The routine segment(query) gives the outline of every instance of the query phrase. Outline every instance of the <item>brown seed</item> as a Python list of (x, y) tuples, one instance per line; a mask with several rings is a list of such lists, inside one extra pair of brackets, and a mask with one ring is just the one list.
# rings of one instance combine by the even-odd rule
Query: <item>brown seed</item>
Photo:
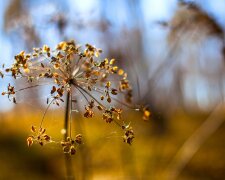
[(50, 141), (51, 138), (49, 137), (51, 136), (45, 135), (44, 134), (44, 138), (46, 141)]
[(82, 142), (82, 136), (83, 135), (79, 134), (75, 136), (77, 137), (76, 138), (75, 141), (79, 144), (83, 143)]
[(51, 91), (51, 95), (52, 94), (56, 92), (56, 88), (57, 87), (53, 86)]
[(70, 154), (73, 155), (76, 153), (76, 150), (74, 146), (71, 146), (70, 150)]
[(13, 103), (15, 103), (16, 105), (17, 101), (16, 103), (16, 99), (17, 98), (13, 97)]
[(29, 148), (33, 143), (33, 138), (32, 137), (28, 137), (27, 140), (27, 144)]
[(109, 96), (107, 99), (108, 103), (111, 103), (111, 98)]
[(70, 151), (70, 147), (68, 146), (64, 146), (63, 149), (64, 154), (65, 153), (69, 153)]
[(103, 107), (99, 105), (97, 107), (99, 110), (103, 110)]
[(36, 128), (33, 126), (32, 125), (31, 130), (32, 132), (36, 132)]
[(117, 89), (112, 89), (111, 92), (111, 94), (116, 95), (117, 95)]

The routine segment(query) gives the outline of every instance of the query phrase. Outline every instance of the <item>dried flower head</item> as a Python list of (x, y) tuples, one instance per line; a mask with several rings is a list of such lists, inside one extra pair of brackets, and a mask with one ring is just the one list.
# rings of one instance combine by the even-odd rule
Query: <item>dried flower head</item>
[(81, 134), (77, 134), (75, 139), (73, 139), (69, 137), (67, 137), (66, 141), (62, 141), (61, 144), (63, 148), (63, 152), (66, 153), (71, 153), (69, 154), (74, 155), (76, 153), (76, 149), (78, 145), (82, 144), (82, 136)]
[(124, 142), (125, 142), (131, 145), (132, 142), (134, 138), (134, 133), (132, 127), (129, 126), (131, 125), (126, 125), (128, 126), (124, 126), (125, 132), (123, 138)]
[[(108, 123), (115, 122), (125, 133), (123, 140), (130, 145), (134, 137), (133, 129), (122, 119), (122, 109), (113, 105), (113, 101), (129, 108), (132, 101), (132, 90), (126, 73), (115, 65), (116, 61), (115, 59), (108, 60), (107, 58), (100, 60), (98, 58), (103, 51), (87, 43), (83, 51), (74, 41), (60, 42), (54, 50), (45, 45), (41, 48), (34, 48), (32, 53), (27, 54), (23, 51), (16, 55), (14, 62), (10, 68), (5, 69), (6, 73), (10, 73), (14, 79), (25, 78), (29, 83), (38, 82), (40, 84), (27, 87), (17, 90), (9, 84), (7, 90), (1, 94), (4, 95), (8, 95), (9, 99), (16, 103), (16, 99), (15, 94), (19, 91), (37, 87), (41, 85), (40, 82), (48, 80), (48, 85), (52, 85), (47, 102), (48, 106), (44, 114), (45, 115), (50, 105), (54, 104), (58, 106), (64, 102), (63, 97), (66, 93), (72, 94), (75, 92), (79, 93), (86, 100), (86, 104), (84, 107), (84, 112), (83, 116), (86, 118), (92, 118), (98, 110), (102, 115), (102, 119)], [(46, 142), (50, 142), (50, 137), (43, 133), (46, 131), (42, 127), (44, 117), (43, 117), (38, 131), (32, 126), (32, 132), (37, 134), (28, 137), (27, 141), (29, 147), (35, 141), (42, 145)], [(69, 136), (66, 141), (62, 141), (63, 151), (71, 154), (75, 154), (75, 143), (81, 144), (81, 135), (75, 138), (75, 141)], [(144, 113), (144, 120), (149, 117), (150, 113), (146, 110)], [(78, 100), (72, 99), (70, 100), (74, 102)], [(130, 128), (124, 128), (124, 125)]]
[(29, 136), (27, 139), (27, 144), (29, 147), (35, 142), (39, 143), (42, 146), (47, 143), (50, 142), (51, 142), (51, 140), (50, 136), (49, 136), (45, 133), (46, 131), (47, 130), (43, 128), (39, 128), (39, 130), (35, 129), (37, 128), (33, 126), (31, 127), (31, 131), (33, 135)]

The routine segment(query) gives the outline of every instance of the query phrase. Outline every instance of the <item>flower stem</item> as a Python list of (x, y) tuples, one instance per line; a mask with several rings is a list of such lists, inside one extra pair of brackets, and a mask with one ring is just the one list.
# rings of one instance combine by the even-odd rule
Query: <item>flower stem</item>
[[(71, 112), (70, 114), (71, 108), (71, 92), (67, 92), (66, 102), (65, 113), (64, 128), (66, 132), (64, 136), (64, 140), (66, 141), (67, 140), (69, 128), (68, 128)], [(63, 156), (65, 157), (65, 161), (66, 175), (66, 179), (71, 180), (75, 180), (75, 178), (73, 174), (72, 167), (72, 162), (71, 155), (67, 153)]]
[(70, 113), (71, 107), (70, 109), (71, 104), (70, 99), (71, 101), (71, 92), (67, 92), (66, 102), (65, 113), (64, 130), (65, 128), (66, 132), (64, 135), (64, 138), (65, 142), (68, 136), (68, 132), (69, 128), (68, 128), (70, 117)]

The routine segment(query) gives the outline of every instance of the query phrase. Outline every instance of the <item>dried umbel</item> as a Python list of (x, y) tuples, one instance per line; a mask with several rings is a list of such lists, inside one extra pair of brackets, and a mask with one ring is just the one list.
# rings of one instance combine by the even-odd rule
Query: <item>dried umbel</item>
[(46, 131), (46, 129), (42, 128), (41, 127), (38, 131), (33, 125), (31, 128), (31, 132), (34, 134), (30, 136), (27, 138), (27, 143), (29, 147), (34, 143), (32, 142), (36, 142), (38, 143), (42, 146), (47, 143), (50, 142), (51, 142), (51, 140), (50, 136), (49, 136), (45, 133)]
[[(10, 68), (5, 69), (6, 73), (10, 73), (15, 79), (24, 78), (31, 83), (35, 83), (35, 85), (16, 90), (9, 83), (7, 91), (2, 93), (4, 95), (8, 95), (9, 99), (16, 103), (16, 99), (15, 94), (19, 91), (37, 87), (39, 86), (37, 82), (42, 82), (47, 80), (52, 87), (47, 101), (48, 106), (41, 121), (39, 131), (32, 127), (32, 132), (37, 134), (34, 136), (30, 136), (27, 140), (29, 146), (35, 141), (42, 145), (46, 142), (51, 142), (50, 136), (48, 136), (42, 131), (46, 131), (42, 126), (45, 115), (50, 105), (54, 104), (58, 106), (64, 102), (63, 95), (68, 94), (79, 93), (85, 99), (86, 103), (83, 116), (86, 118), (92, 118), (98, 110), (102, 115), (102, 119), (107, 123), (114, 123), (121, 127), (125, 135), (123, 136), (124, 142), (131, 144), (134, 137), (132, 127), (125, 122), (122, 117), (123, 106), (131, 107), (130, 103), (132, 102), (132, 89), (127, 78), (127, 74), (115, 65), (115, 59), (107, 60), (109, 59), (100, 60), (98, 58), (103, 51), (87, 43), (84, 50), (73, 41), (59, 43), (53, 51), (46, 44), (41, 48), (34, 48), (32, 54), (27, 54), (23, 51), (15, 56), (15, 61)], [(75, 154), (77, 145), (82, 144), (81, 135), (77, 135), (74, 141), (72, 137), (68, 137), (61, 143), (65, 153)], [(132, 105), (132, 108), (143, 111), (145, 120), (149, 119), (150, 113), (146, 109), (134, 107)], [(70, 99), (71, 103), (79, 102), (71, 97)], [(119, 107), (114, 106), (113, 101), (122, 106)]]

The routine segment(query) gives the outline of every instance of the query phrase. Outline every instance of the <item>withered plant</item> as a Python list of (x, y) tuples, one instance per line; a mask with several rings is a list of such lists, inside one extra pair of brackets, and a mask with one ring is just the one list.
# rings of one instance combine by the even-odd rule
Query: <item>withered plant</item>
[[(43, 85), (42, 83), (47, 81), (46, 85), (51, 85), (51, 91), (49, 96), (47, 99), (47, 107), (38, 127), (32, 126), (31, 129), (32, 134), (27, 139), (28, 146), (30, 146), (34, 143), (38, 143), (42, 146), (47, 143), (56, 142), (46, 132), (46, 128), (43, 127), (45, 116), (50, 106), (54, 104), (59, 107), (64, 101), (63, 95), (66, 95), (65, 121), (64, 134), (64, 138), (61, 142), (63, 152), (72, 155), (76, 153), (76, 149), (78, 145), (82, 144), (82, 135), (79, 134), (72, 138), (72, 123), (76, 123), (72, 119), (73, 104), (79, 103), (77, 99), (74, 99), (72, 95), (76, 92), (80, 94), (85, 100), (84, 111), (83, 116), (86, 118), (92, 118), (97, 110), (102, 113), (102, 119), (107, 123), (114, 123), (119, 126), (124, 133), (122, 137), (125, 143), (131, 144), (134, 138), (134, 133), (130, 123), (125, 121), (122, 117), (123, 107), (126, 107), (143, 112), (143, 119), (148, 120), (151, 112), (142, 106), (134, 106), (132, 103), (132, 89), (127, 78), (127, 73), (115, 65), (115, 59), (107, 60), (109, 59), (100, 60), (99, 56), (103, 51), (87, 43), (84, 50), (73, 41), (67, 42), (60, 42), (53, 51), (46, 44), (41, 48), (34, 48), (32, 53), (28, 54), (23, 51), (15, 56), (15, 60), (11, 67), (4, 69), (5, 73), (16, 79), (23, 78), (27, 80), (30, 84), (35, 83), (35, 85), (31, 85), (18, 90), (10, 84), (8, 84), (7, 91), (3, 92), (2, 95), (7, 95), (10, 101), (17, 103), (16, 96), (17, 92), (39, 87)], [(0, 72), (1, 77), (4, 78), (4, 73)], [(120, 104), (120, 108), (116, 106)]]

